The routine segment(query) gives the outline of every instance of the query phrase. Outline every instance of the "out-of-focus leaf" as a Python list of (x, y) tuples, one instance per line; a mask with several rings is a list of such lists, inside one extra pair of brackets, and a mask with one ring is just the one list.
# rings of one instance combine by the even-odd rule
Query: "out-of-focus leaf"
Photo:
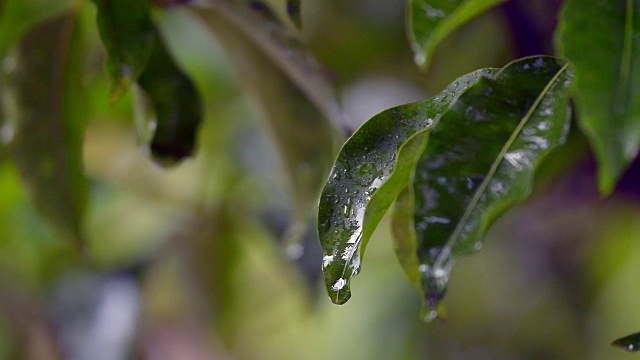
[(277, 23), (257, 14), (249, 12), (245, 9), (225, 1), (217, 0), (211, 0), (209, 6), (209, 10), (218, 13), (228, 25), (226, 28), (233, 28), (235, 32), (241, 33), (252, 46), (260, 50), (264, 57), (288, 77), (287, 78), (297, 87), (302, 94), (306, 96), (323, 115), (334, 124), (336, 128), (346, 130), (345, 119), (337, 100), (334, 86), (330, 78), (330, 72), (309, 53), (305, 51), (297, 40), (282, 29)]
[[(564, 141), (569, 127), (570, 113), (568, 90), (572, 78), (567, 64), (562, 65), (556, 59), (548, 57), (533, 57), (515, 61), (502, 69), (484, 77), (464, 93), (431, 132), (428, 145), (419, 160), (410, 189), (398, 201), (393, 227), (398, 248), (405, 249), (399, 255), (407, 273), (414, 283), (419, 272), (421, 289), (425, 297), (425, 318), (429, 320), (437, 316), (436, 308), (445, 294), (454, 257), (479, 250), (482, 246), (482, 239), (489, 226), (503, 211), (526, 198), (531, 192), (534, 172), (545, 156)], [(411, 250), (416, 251), (411, 255), (405, 255)], [(416, 199), (405, 199), (412, 196)]]
[(415, 55), (415, 60), (417, 64), (423, 68), (428, 67), (431, 57), (436, 46), (450, 33), (463, 24), (489, 8), (506, 1), (507, 0), (408, 0), (407, 22), (408, 32)]
[(11, 79), (16, 98), (17, 106), (15, 135), (11, 143), (18, 167), (38, 208), (56, 227), (61, 233), (78, 244), (82, 242), (82, 225), (87, 193), (87, 184), (83, 175), (81, 150), (82, 134), (85, 122), (83, 116), (83, 92), (80, 87), (80, 37), (78, 33), (77, 14), (75, 10), (39, 24), (24, 37), (18, 49), (17, 67), (11, 75)]
[(150, 16), (150, 5), (148, 0), (94, 0), (98, 10), (96, 21), (102, 41), (107, 51), (107, 69), (112, 82), (111, 104), (117, 102), (127, 90), (131, 84), (135, 82), (142, 73), (154, 50), (154, 44), (157, 34)]
[(300, 7), (301, 5), (300, 0), (287, 0), (287, 12), (289, 16), (297, 27), (301, 28), (302, 24), (301, 11)]
[(38, 22), (61, 13), (71, 5), (73, 1), (69, 0), (50, 1), (48, 0), (5, 0), (0, 3), (0, 61), (2, 61), (4, 56), (13, 48), (25, 33)]
[(640, 350), (640, 333), (635, 333), (616, 340), (611, 344), (624, 349), (630, 352), (635, 352)]
[(407, 186), (421, 152), (427, 140), (427, 133), (467, 87), (477, 81), (486, 71), (481, 70), (458, 79), (440, 94), (432, 99), (391, 108), (371, 118), (343, 145), (321, 196), (318, 219), (318, 230), (324, 254), (323, 270), (327, 290), (333, 303), (342, 304), (351, 298), (350, 279), (359, 272), (361, 259), (369, 239), (378, 223), (400, 191)]
[[(640, 5), (637, 1), (627, 0), (595, 1), (587, 0), (568, 0), (565, 5), (559, 24), (556, 41), (559, 52), (571, 61), (575, 74), (574, 95), (579, 114), (578, 119), (581, 128), (589, 138), (597, 157), (599, 166), (598, 177), (599, 188), (602, 193), (607, 194), (613, 190), (620, 175), (637, 155), (640, 144), (640, 55), (640, 39), (637, 34), (640, 30)], [(593, 25), (597, 18), (597, 26)]]
[(203, 104), (199, 93), (192, 82), (175, 63), (162, 41), (155, 41), (153, 51), (145, 69), (137, 81), (148, 95), (155, 112), (154, 130), (149, 144), (152, 157), (162, 164), (172, 164), (192, 154), (195, 146), (197, 131), (203, 116)]
[[(240, 76), (244, 81), (250, 94), (255, 98), (282, 158), (287, 176), (294, 195), (296, 218), (298, 224), (306, 222), (314, 209), (323, 181), (327, 176), (335, 149), (336, 131), (329, 120), (341, 116), (333, 91), (326, 79), (319, 72), (319, 67), (307, 54), (280, 42), (280, 30), (271, 23), (265, 23), (262, 18), (235, 8), (220, 5), (207, 10), (200, 9), (196, 12), (212, 29), (227, 52), (232, 63), (237, 67)], [(257, 31), (256, 38), (248, 36), (247, 32)], [(271, 42), (268, 46), (264, 46), (263, 41)]]

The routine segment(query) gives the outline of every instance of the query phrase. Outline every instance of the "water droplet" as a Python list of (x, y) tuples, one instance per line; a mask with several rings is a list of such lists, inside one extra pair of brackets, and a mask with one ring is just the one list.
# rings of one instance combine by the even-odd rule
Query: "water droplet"
[(483, 247), (483, 243), (479, 241), (477, 242), (473, 245), (474, 250), (476, 251), (480, 251)]
[(437, 318), (438, 316), (438, 311), (434, 309), (429, 310), (423, 318), (423, 320), (426, 322), (431, 322)]
[(331, 289), (334, 291), (337, 291), (342, 289), (346, 284), (347, 283), (346, 279), (342, 278), (340, 278), (332, 285)]
[(304, 248), (302, 244), (295, 243), (293, 244), (289, 244), (285, 249), (285, 253), (289, 259), (295, 260), (299, 259), (303, 256), (304, 252)]

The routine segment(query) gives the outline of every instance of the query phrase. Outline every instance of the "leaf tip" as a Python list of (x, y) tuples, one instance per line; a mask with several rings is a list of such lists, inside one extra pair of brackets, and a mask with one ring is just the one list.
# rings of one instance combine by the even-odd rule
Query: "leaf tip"
[(114, 106), (124, 95), (130, 86), (132, 82), (132, 78), (129, 76), (121, 76), (116, 83), (111, 91), (109, 102), (109, 106)]

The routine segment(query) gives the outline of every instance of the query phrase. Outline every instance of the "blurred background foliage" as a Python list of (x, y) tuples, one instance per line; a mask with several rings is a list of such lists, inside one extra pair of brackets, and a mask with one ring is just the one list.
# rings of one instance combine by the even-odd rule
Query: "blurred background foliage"
[[(85, 1), (79, 21), (84, 35), (84, 55), (81, 76), (88, 116), (83, 145), (83, 163), (90, 182), (90, 199), (84, 227), (88, 247), (84, 257), (39, 215), (8, 152), (11, 124), (2, 118), (0, 160), (0, 359), (567, 359), (615, 359), (629, 356), (608, 344), (615, 338), (636, 331), (640, 325), (638, 270), (640, 266), (640, 164), (636, 160), (611, 198), (601, 199), (595, 185), (595, 165), (583, 135), (573, 130), (568, 143), (545, 162), (537, 177), (535, 196), (500, 219), (491, 230), (484, 251), (460, 261), (454, 272), (446, 304), (450, 316), (442, 323), (425, 324), (418, 319), (419, 299), (394, 257), (387, 225), (381, 226), (369, 245), (363, 272), (353, 283), (355, 295), (346, 306), (334, 306), (326, 296), (320, 273), (321, 256), (314, 225), (309, 227), (301, 249), (281, 242), (297, 217), (276, 147), (259, 120), (259, 113), (221, 45), (205, 24), (180, 7), (157, 9), (153, 16), (173, 56), (194, 80), (205, 101), (206, 116), (198, 136), (197, 155), (168, 170), (158, 166), (138, 147), (134, 119), (135, 93), (129, 92), (117, 105), (109, 107), (109, 83), (104, 70), (105, 55), (95, 27), (95, 6)], [(501, 66), (519, 56), (553, 52), (551, 39), (559, 0), (511, 1), (482, 15), (448, 37), (438, 49), (428, 73), (421, 73), (415, 65), (404, 28), (404, 4), (400, 1), (368, 0), (302, 0), (303, 27), (298, 36), (331, 71), (352, 130), (381, 109), (433, 95), (458, 76), (482, 67)], [(3, 74), (11, 73), (16, 64), (9, 48), (34, 21), (57, 9), (45, 0), (21, 0), (24, 12), (10, 10), (11, 1), (0, 0), (0, 50)], [(12, 106), (0, 82), (3, 109)]]

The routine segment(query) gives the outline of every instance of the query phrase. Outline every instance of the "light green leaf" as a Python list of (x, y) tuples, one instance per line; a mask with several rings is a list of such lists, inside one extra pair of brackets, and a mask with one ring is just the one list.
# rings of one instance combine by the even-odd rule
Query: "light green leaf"
[(2, 61), (4, 56), (16, 45), (27, 31), (39, 22), (60, 14), (71, 6), (73, 2), (72, 0), (60, 0), (56, 1), (44, 0), (3, 0), (0, 4), (0, 61)]
[(39, 24), (26, 35), (18, 47), (17, 66), (10, 78), (16, 100), (15, 136), (11, 142), (17, 165), (37, 207), (56, 227), (61, 233), (78, 244), (82, 244), (82, 225), (87, 194), (87, 183), (83, 175), (81, 144), (85, 120), (83, 116), (84, 94), (80, 86), (81, 78), (79, 72), (81, 68), (79, 26), (77, 22), (77, 11), (71, 11)]
[(437, 45), (450, 33), (485, 10), (506, 1), (507, 0), (408, 0), (407, 22), (408, 32), (415, 55), (415, 60), (418, 65), (424, 69), (428, 67), (432, 55)]
[(608, 195), (614, 188), (620, 176), (637, 154), (640, 145), (640, 2), (632, 0), (615, 0), (603, 1), (581, 0), (568, 0), (562, 13), (556, 37), (556, 43), (560, 54), (570, 60), (575, 72), (574, 94), (578, 115), (578, 123), (589, 139), (596, 154), (599, 166), (598, 179), (600, 191)]
[(111, 104), (117, 102), (142, 73), (152, 53), (157, 34), (150, 16), (150, 5), (148, 0), (93, 0), (97, 7), (98, 11), (96, 20), (102, 41), (107, 51), (107, 69), (112, 81)]
[[(570, 121), (568, 94), (571, 77), (568, 67), (549, 57), (533, 57), (515, 61), (498, 71), (484, 77), (466, 91), (443, 117), (431, 132), (429, 142), (418, 163), (411, 186), (398, 201), (394, 222), (394, 233), (399, 249), (406, 249), (398, 254), (408, 275), (415, 282), (418, 273), (420, 289), (425, 298), (425, 318), (429, 320), (437, 316), (436, 309), (445, 294), (455, 257), (480, 250), (485, 233), (494, 220), (508, 208), (525, 199), (531, 192), (534, 172), (544, 157), (565, 140)], [(411, 259), (410, 250), (416, 251)]]
[(337, 132), (330, 121), (342, 116), (330, 83), (324, 78), (317, 63), (289, 38), (284, 44), (281, 32), (273, 23), (265, 23), (263, 17), (256, 17), (238, 8), (222, 4), (210, 9), (200, 9), (196, 12), (214, 32), (243, 81), (249, 94), (254, 98), (282, 159), (289, 184), (293, 194), (297, 223), (292, 228), (305, 224), (315, 208), (322, 184), (328, 173), (336, 147)]
[(371, 118), (344, 144), (336, 160), (329, 178), (321, 196), (318, 219), (318, 230), (324, 254), (323, 271), (327, 290), (333, 303), (342, 304), (351, 298), (350, 281), (360, 270), (361, 258), (369, 239), (380, 220), (400, 191), (408, 185), (416, 162), (427, 140), (428, 133), (467, 87), (491, 72), (481, 70), (458, 79), (438, 96), (427, 100), (391, 108)]

